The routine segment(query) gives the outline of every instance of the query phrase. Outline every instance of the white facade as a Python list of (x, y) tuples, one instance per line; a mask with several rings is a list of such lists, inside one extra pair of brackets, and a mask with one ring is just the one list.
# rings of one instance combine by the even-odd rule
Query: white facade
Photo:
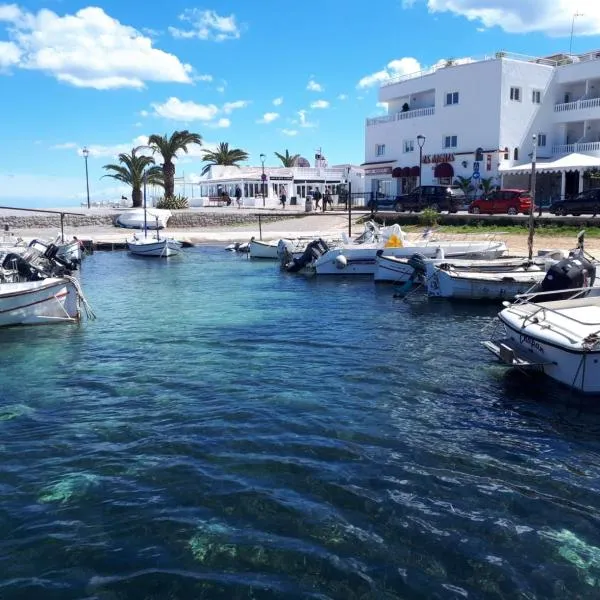
[(237, 185), (242, 190), (242, 206), (274, 208), (279, 205), (281, 193), (286, 193), (288, 205), (304, 205), (305, 200), (310, 194), (318, 189), (323, 193), (328, 190), (332, 196), (333, 204), (337, 202), (338, 186), (351, 183), (353, 192), (364, 190), (364, 169), (347, 164), (328, 167), (264, 167), (265, 182), (262, 181), (263, 167), (212, 166), (207, 177), (192, 183), (186, 183), (186, 191), (191, 197), (190, 206), (207, 206), (210, 198), (219, 197), (223, 191), (234, 198)]
[[(422, 184), (451, 183), (458, 177), (473, 177), (473, 185), (481, 178), (491, 178), (494, 185), (500, 185), (503, 177), (508, 181), (512, 177), (511, 168), (531, 162), (533, 133), (538, 136), (537, 161), (552, 160), (571, 153), (580, 153), (596, 157), (600, 168), (600, 51), (578, 56), (559, 55), (546, 58), (531, 58), (500, 52), (493, 56), (458, 64), (448, 61), (447, 65), (386, 81), (379, 90), (379, 101), (387, 103), (388, 114), (382, 117), (367, 119), (365, 131), (365, 177), (367, 190), (393, 194), (402, 193), (418, 184), (419, 156), (418, 136), (425, 136), (422, 151)], [(558, 180), (549, 181), (543, 193), (572, 193), (583, 187), (582, 169), (575, 171), (556, 171)], [(475, 162), (477, 148), (483, 151), (482, 161)]]

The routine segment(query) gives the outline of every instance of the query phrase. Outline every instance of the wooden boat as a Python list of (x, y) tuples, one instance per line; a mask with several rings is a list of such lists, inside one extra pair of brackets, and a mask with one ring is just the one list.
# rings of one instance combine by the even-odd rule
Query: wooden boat
[(77, 282), (74, 278), (66, 276), (14, 283), (0, 283), (0, 327), (19, 325), (34, 325), (65, 322), (74, 322), (79, 320), (81, 315), (80, 306), (83, 296)]

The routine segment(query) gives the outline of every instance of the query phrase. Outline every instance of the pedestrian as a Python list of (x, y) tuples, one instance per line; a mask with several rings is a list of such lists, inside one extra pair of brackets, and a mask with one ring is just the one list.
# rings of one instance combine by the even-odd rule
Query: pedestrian
[(315, 201), (315, 210), (318, 210), (319, 208), (319, 203), (322, 198), (322, 195), (318, 188), (314, 191), (313, 196), (313, 197)]
[(332, 207), (332, 201), (330, 193), (329, 188), (326, 188), (325, 193), (323, 197), (323, 211), (324, 213), (327, 208), (328, 203), (331, 209)]
[(285, 190), (284, 192), (283, 190), (280, 197), (280, 201), (282, 205), (282, 208), (285, 209), (287, 199)]
[(241, 208), (241, 203), (242, 193), (241, 189), (238, 184), (235, 189), (235, 197), (238, 208), (238, 209)]

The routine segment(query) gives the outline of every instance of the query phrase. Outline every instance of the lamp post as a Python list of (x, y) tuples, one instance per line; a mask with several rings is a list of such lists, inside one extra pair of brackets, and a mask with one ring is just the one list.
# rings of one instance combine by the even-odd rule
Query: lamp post
[(572, 20), (572, 24), (570, 36), (569, 55), (573, 54), (572, 53), (572, 45), (573, 41), (574, 27), (576, 17), (585, 16), (577, 11), (573, 14)]
[(86, 146), (82, 150), (82, 154), (84, 158), (85, 162), (86, 185), (87, 197), (87, 206), (89, 210), (90, 208), (90, 200), (89, 185), (88, 166), (88, 162), (89, 150)]
[(419, 205), (422, 206), (422, 151), (424, 144), (426, 140), (425, 136), (421, 135), (417, 135), (417, 140), (419, 148)]
[(528, 256), (529, 260), (532, 260), (533, 250), (534, 222), (534, 210), (536, 186), (536, 170), (537, 148), (537, 136), (534, 134), (532, 138), (533, 145), (531, 167), (531, 188), (530, 193), (531, 199), (531, 203), (529, 215), (528, 250)]
[(262, 185), (263, 207), (264, 209), (265, 205), (265, 198), (266, 182), (265, 165), (265, 161), (266, 157), (265, 155), (261, 153), (260, 155), (260, 159), (262, 164), (262, 172), (261, 179)]

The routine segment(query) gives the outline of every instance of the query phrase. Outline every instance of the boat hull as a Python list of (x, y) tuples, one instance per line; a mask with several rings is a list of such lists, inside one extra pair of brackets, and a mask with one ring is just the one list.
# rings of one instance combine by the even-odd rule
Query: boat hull
[(66, 278), (50, 278), (34, 282), (4, 283), (0, 285), (0, 327), (20, 325), (35, 325), (78, 321), (80, 317), (80, 300), (77, 288), (73, 282)]
[(523, 294), (542, 281), (547, 274), (542, 270), (534, 271), (517, 271), (513, 272), (505, 271), (494, 273), (482, 273), (464, 272), (441, 269), (433, 265), (427, 265), (427, 272), (426, 283), (428, 297), (471, 300), (488, 300), (492, 301), (511, 300), (518, 294)]
[(279, 239), (271, 241), (266, 241), (251, 239), (249, 243), (249, 256), (253, 259), (257, 259), (278, 260), (278, 246), (281, 240)]
[(120, 227), (132, 229), (144, 229), (144, 223), (146, 223), (146, 229), (162, 229), (166, 227), (169, 219), (172, 215), (171, 210), (146, 208), (147, 216), (144, 220), (144, 208), (131, 209), (117, 216), (114, 221), (115, 225)]
[(130, 253), (138, 256), (159, 257), (167, 257), (179, 254), (182, 244), (175, 240), (166, 238), (161, 240), (131, 240), (127, 242), (128, 249)]
[(583, 347), (577, 348), (564, 348), (539, 335), (535, 330), (537, 328), (528, 326), (517, 328), (504, 314), (503, 310), (499, 315), (500, 320), (505, 326), (506, 338), (510, 344), (522, 350), (523, 354), (539, 364), (539, 370), (551, 378), (574, 389), (587, 394), (600, 394), (600, 349), (584, 351)]

